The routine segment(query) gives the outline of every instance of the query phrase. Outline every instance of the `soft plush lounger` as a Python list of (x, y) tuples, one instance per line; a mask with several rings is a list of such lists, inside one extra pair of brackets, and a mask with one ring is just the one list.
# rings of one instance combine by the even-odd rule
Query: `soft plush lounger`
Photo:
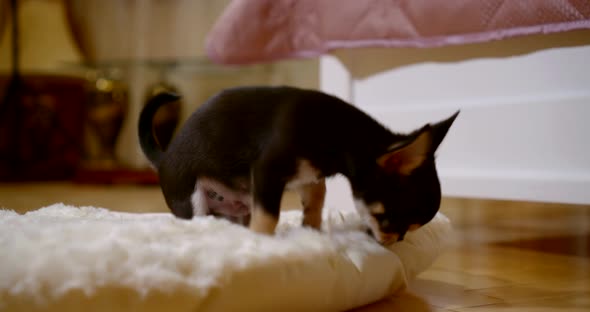
[(321, 0), (232, 0), (207, 36), (207, 55), (217, 63), (242, 64), (297, 57), (315, 57), (335, 49), (369, 47), (435, 47), (489, 41), (524, 35), (551, 33), (590, 28), (590, 0), (447, 0), (443, 1), (421, 0), (370, 0), (356, 1)]
[(58, 204), (20, 215), (10, 210), (0, 210), (0, 310), (21, 311), (303, 311), (345, 310), (373, 302), (403, 288), (408, 280), (427, 268), (443, 250), (452, 232), (449, 220), (440, 213), (427, 226), (407, 235), (406, 240), (395, 244), (388, 249), (381, 247), (360, 230), (360, 218), (353, 212), (329, 212), (323, 233), (299, 227), (301, 216), (299, 211), (283, 212), (276, 237), (256, 234), (243, 227), (212, 217), (197, 217), (190, 221), (177, 219), (167, 213), (155, 214), (121, 213), (93, 207), (75, 207)]

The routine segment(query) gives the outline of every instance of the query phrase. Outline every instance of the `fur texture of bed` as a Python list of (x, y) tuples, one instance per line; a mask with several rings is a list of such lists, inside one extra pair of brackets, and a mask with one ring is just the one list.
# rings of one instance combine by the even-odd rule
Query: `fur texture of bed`
[(426, 269), (446, 247), (453, 232), (449, 221), (441, 212), (429, 224), (407, 235), (406, 239), (387, 248), (378, 245), (362, 231), (358, 214), (350, 212), (333, 212), (326, 214), (323, 232), (319, 232), (300, 227), (301, 213), (297, 211), (284, 211), (275, 237), (256, 234), (243, 227), (212, 217), (197, 217), (191, 220), (176, 219), (171, 214), (145, 214), (116, 212), (97, 207), (78, 207), (56, 204), (20, 215), (10, 210), (0, 210), (0, 310), (23, 311), (304, 311), (346, 310), (373, 302), (404, 288), (407, 281)]

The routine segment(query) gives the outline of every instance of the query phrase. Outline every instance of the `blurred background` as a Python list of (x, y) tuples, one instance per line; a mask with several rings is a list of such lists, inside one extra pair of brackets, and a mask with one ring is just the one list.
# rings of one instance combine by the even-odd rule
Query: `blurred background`
[[(336, 91), (385, 124), (401, 130), (451, 115), (460, 105), (462, 111), (437, 161), (445, 195), (440, 210), (451, 219), (458, 235), (456, 245), (409, 288), (411, 302), (417, 301), (427, 309), (404, 308), (404, 294), (382, 307), (369, 311), (478, 311), (532, 310), (555, 311), (589, 311), (590, 209), (588, 187), (590, 167), (587, 135), (590, 92), (588, 86), (590, 39), (587, 30), (554, 35), (545, 34), (479, 44), (428, 49), (405, 48), (335, 53), (339, 61), (328, 57), (280, 61), (251, 66), (230, 67), (213, 64), (205, 56), (205, 37), (230, 0), (0, 0), (0, 208), (22, 213), (57, 203), (135, 212), (168, 212), (154, 174), (140, 150), (135, 129), (139, 113), (150, 95), (165, 89), (181, 94), (182, 100), (159, 111), (154, 121), (160, 142), (166, 143), (177, 128), (204, 100), (225, 87), (250, 84), (282, 84)], [(352, 204), (349, 187), (342, 179), (327, 196), (330, 210)], [(284, 208), (300, 208), (298, 197), (288, 192), (284, 198)]]
[[(140, 151), (136, 136), (136, 124), (139, 113), (149, 95), (164, 89), (180, 93), (183, 102), (160, 111), (156, 117), (156, 135), (165, 142), (171, 137), (175, 128), (201, 103), (224, 87), (248, 84), (285, 84), (314, 88), (318, 85), (318, 63), (315, 59), (287, 61), (235, 68), (216, 65), (207, 60), (204, 50), (205, 36), (229, 0), (212, 1), (198, 0), (143, 1), (119, 0), (85, 1), (66, 0), (0, 0), (0, 98), (2, 102), (0, 118), (0, 181), (73, 181), (79, 183), (128, 183), (153, 184), (157, 180)], [(16, 10), (12, 9), (11, 2), (17, 3)]]

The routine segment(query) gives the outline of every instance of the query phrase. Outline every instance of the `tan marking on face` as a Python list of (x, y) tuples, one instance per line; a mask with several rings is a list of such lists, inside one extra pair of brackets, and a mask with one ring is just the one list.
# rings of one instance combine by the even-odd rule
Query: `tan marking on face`
[(297, 168), (296, 173), (288, 182), (286, 186), (287, 189), (296, 189), (304, 185), (312, 183), (317, 183), (321, 180), (319, 177), (321, 172), (317, 168), (313, 167), (309, 161), (305, 159), (301, 159), (303, 160), (299, 160)]
[(267, 234), (271, 235), (274, 234), (275, 229), (279, 219), (267, 213), (260, 205), (256, 204), (253, 209), (252, 212), (249, 226), (250, 230), (251, 230), (257, 233)]
[(326, 189), (325, 180), (321, 179), (318, 183), (313, 183), (304, 185), (296, 189), (301, 198), (303, 207), (303, 225), (311, 227), (318, 230), (321, 228), (322, 218), (322, 213), (325, 197)]
[(384, 233), (380, 230), (380, 226), (376, 218), (370, 213), (374, 211), (379, 211), (379, 209), (384, 209), (383, 204), (377, 203), (370, 205), (366, 205), (363, 200), (357, 199), (355, 197), (354, 201), (357, 211), (361, 217), (369, 227), (374, 235), (376, 240), (381, 244), (387, 246), (392, 244), (398, 241), (400, 235), (397, 233)]
[(379, 243), (386, 246), (390, 245), (398, 241), (399, 237), (399, 234), (395, 233), (391, 234), (385, 234), (381, 233), (380, 237), (378, 239)]
[(376, 214), (380, 214), (385, 212), (385, 209), (383, 204), (381, 203), (377, 203), (372, 205), (369, 207), (371, 213)]
[(408, 231), (414, 231), (418, 229), (423, 225), (420, 224), (413, 224), (409, 226)]
[(370, 217), (369, 221), (369, 225), (375, 238), (380, 244), (385, 245), (390, 245), (396, 242), (397, 242), (398, 238), (399, 238), (399, 234), (395, 233), (385, 233), (380, 231), (380, 228), (378, 223), (376, 219), (372, 217)]

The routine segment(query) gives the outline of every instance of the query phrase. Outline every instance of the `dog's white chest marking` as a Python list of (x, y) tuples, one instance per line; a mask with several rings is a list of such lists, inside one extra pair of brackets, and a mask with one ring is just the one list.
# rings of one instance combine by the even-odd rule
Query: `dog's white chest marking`
[(290, 179), (286, 186), (287, 189), (296, 189), (302, 186), (307, 184), (316, 183), (320, 181), (320, 171), (311, 165), (308, 160), (303, 159), (298, 162), (297, 170), (295, 175)]

